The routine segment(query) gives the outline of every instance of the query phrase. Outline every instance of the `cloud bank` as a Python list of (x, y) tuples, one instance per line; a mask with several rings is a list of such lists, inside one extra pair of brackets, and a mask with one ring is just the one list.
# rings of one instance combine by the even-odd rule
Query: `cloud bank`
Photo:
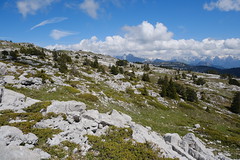
[(63, 31), (55, 29), (51, 31), (53, 32), (50, 33), (50, 37), (51, 37), (56, 40), (58, 40), (64, 37), (72, 35), (73, 35), (77, 34), (72, 32), (67, 31)]
[(167, 60), (172, 59), (178, 57), (190, 57), (194, 56), (198, 57), (207, 56), (218, 56), (231, 55), (239, 57), (240, 49), (240, 39), (237, 38), (235, 39), (216, 40), (208, 38), (204, 39), (201, 41), (197, 41), (193, 39), (178, 39), (180, 40), (173, 39), (173, 33), (168, 31), (167, 27), (161, 23), (156, 23), (156, 25), (153, 25), (146, 21), (143, 21), (140, 25), (134, 26), (126, 26), (122, 28), (125, 32), (124, 36), (114, 35), (116, 36), (107, 36), (104, 41), (98, 40), (98, 38), (94, 36), (89, 39), (82, 39), (79, 43), (70, 45), (54, 45), (48, 46), (45, 48), (52, 49), (84, 50), (91, 51), (97, 53), (105, 54), (115, 56), (117, 55), (130, 54), (130, 53), (136, 56), (150, 58), (158, 58)]
[(222, 11), (240, 11), (240, 0), (217, 0), (219, 1), (207, 3), (204, 5), (204, 9), (208, 10), (210, 11), (214, 9), (218, 9)]
[(61, 22), (69, 18), (63, 17), (56, 17), (51, 19), (50, 19), (42, 21), (42, 22), (32, 27), (31, 30), (33, 30), (34, 29), (48, 24), (57, 23)]
[(34, 15), (37, 11), (50, 5), (54, 2), (59, 1), (57, 0), (19, 0), (17, 2), (16, 1), (17, 7), (19, 11), (23, 16), (24, 17), (25, 17), (29, 14), (30, 14)]

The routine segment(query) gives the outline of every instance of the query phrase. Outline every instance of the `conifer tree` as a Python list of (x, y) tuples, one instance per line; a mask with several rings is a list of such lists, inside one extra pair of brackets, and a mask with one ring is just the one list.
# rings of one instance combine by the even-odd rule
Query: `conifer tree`
[(197, 102), (198, 99), (197, 96), (196, 92), (191, 88), (187, 87), (186, 92), (187, 100), (191, 102)]
[(233, 99), (231, 106), (231, 111), (235, 113), (240, 114), (240, 92), (236, 92)]
[(111, 74), (116, 75), (120, 72), (119, 71), (118, 67), (117, 67), (114, 65), (112, 65), (110, 69)]
[(150, 79), (148, 74), (146, 73), (144, 73), (142, 77), (142, 80), (148, 82), (150, 82)]
[(170, 98), (174, 99), (178, 99), (178, 97), (175, 86), (172, 80), (172, 77), (169, 82), (169, 84), (167, 88), (167, 96)]

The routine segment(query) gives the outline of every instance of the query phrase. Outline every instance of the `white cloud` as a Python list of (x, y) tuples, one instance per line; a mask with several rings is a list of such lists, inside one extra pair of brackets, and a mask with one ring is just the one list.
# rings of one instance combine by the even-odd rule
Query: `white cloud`
[(99, 4), (96, 2), (94, 1), (96, 0), (84, 0), (84, 2), (79, 5), (80, 9), (87, 13), (87, 14), (93, 18), (97, 18), (98, 15), (97, 12), (99, 8)]
[(69, 18), (63, 17), (56, 17), (51, 19), (50, 19), (42, 21), (42, 22), (32, 27), (31, 30), (35, 29), (35, 28), (49, 24), (62, 22), (63, 21)]
[(59, 1), (57, 0), (18, 0), (16, 4), (17, 4), (17, 7), (20, 13), (25, 17), (29, 14), (35, 15), (33, 14), (37, 13), (35, 12), (50, 5), (54, 2)]
[(240, 11), (240, 0), (217, 0), (216, 2), (212, 2), (204, 4), (204, 9), (208, 10), (212, 10), (216, 8), (222, 11), (229, 11), (233, 10), (236, 11)]
[(70, 45), (57, 45), (47, 46), (47, 48), (52, 49), (59, 49), (80, 50), (84, 50), (91, 51), (97, 53), (105, 54), (114, 56), (119, 55), (128, 54), (130, 53), (136, 56), (142, 57), (153, 58), (158, 58), (167, 60), (178, 57), (188, 57), (195, 56), (199, 57), (204, 56), (216, 56), (231, 55), (239, 57), (240, 49), (240, 39), (236, 39), (216, 40), (208, 38), (204, 39), (201, 41), (197, 41), (193, 39), (183, 39), (177, 40), (173, 39), (173, 33), (169, 32), (166, 26), (161, 23), (157, 23), (155, 26), (145, 21), (139, 25), (135, 26), (126, 26), (122, 28), (126, 32), (124, 36), (114, 35), (116, 36), (107, 36), (104, 41), (99, 40), (94, 36), (89, 39), (84, 39), (79, 42), (81, 43)]
[(58, 40), (64, 37), (77, 34), (77, 33), (66, 31), (62, 31), (54, 29), (53, 31), (52, 29), (52, 33), (51, 31), (50, 35), (53, 39)]
[(143, 42), (144, 43), (149, 41), (162, 40), (168, 40), (172, 38), (173, 34), (173, 33), (167, 31), (167, 28), (161, 23), (157, 23), (154, 28), (154, 26), (146, 21), (143, 21), (142, 24), (141, 24), (137, 26), (125, 26), (123, 29), (128, 33), (124, 36), (128, 39), (135, 41)]

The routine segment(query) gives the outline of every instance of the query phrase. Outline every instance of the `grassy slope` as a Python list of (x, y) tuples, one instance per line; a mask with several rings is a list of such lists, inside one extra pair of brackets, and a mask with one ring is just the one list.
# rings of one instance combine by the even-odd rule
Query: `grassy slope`
[[(18, 89), (11, 86), (5, 86), (8, 88), (24, 94), (29, 97), (44, 101), (55, 100), (59, 100), (63, 101), (72, 100), (81, 101), (86, 103), (89, 109), (97, 109), (101, 112), (105, 112), (114, 108), (125, 113), (130, 115), (134, 121), (143, 125), (150, 126), (154, 130), (162, 134), (170, 132), (175, 132), (183, 135), (193, 129), (193, 125), (198, 123), (202, 128), (192, 131), (205, 141), (210, 140), (214, 142), (221, 141), (221, 143), (216, 143), (209, 145), (215, 147), (216, 147), (222, 151), (229, 151), (232, 155), (233, 158), (240, 158), (240, 128), (239, 130), (240, 123), (239, 116), (232, 114), (219, 112), (219, 110), (226, 110), (225, 106), (229, 106), (232, 98), (233, 92), (222, 89), (213, 88), (215, 91), (204, 91), (208, 98), (207, 98), (206, 102), (200, 101), (197, 103), (191, 103), (187, 102), (191, 107), (184, 105), (175, 104), (175, 102), (169, 99), (164, 99), (174, 108), (169, 108), (160, 103), (154, 98), (150, 96), (138, 95), (131, 92), (119, 92), (113, 89), (112, 89), (103, 82), (96, 82), (90, 77), (79, 74), (78, 76), (82, 80), (77, 82), (69, 80), (65, 83), (70, 83), (72, 87), (57, 86), (57, 92), (49, 92), (47, 91), (55, 86), (46, 85), (38, 89)], [(106, 103), (102, 102), (101, 97), (97, 97), (90, 94), (83, 94), (74, 86), (79, 85), (87, 85), (88, 90), (96, 92), (102, 91), (111, 100)], [(148, 90), (152, 90), (159, 92), (160, 88), (155, 84), (159, 76), (163, 76), (167, 74), (165, 73), (151, 72), (152, 83), (143, 83)], [(79, 65), (81, 61), (77, 61), (77, 65), (81, 66), (81, 70), (90, 73), (96, 72), (96, 70)], [(208, 77), (207, 82), (219, 82), (226, 83), (226, 80), (212, 79)], [(28, 65), (24, 65), (19, 71), (20, 74), (29, 67)], [(224, 103), (217, 103), (222, 97), (225, 99)], [(200, 88), (186, 84), (197, 90), (201, 91), (201, 88)], [(210, 110), (207, 111), (201, 108), (209, 106)], [(185, 80), (180, 80), (179, 83), (185, 83)], [(129, 81), (132, 83), (139, 83), (137, 81)], [(9, 73), (17, 77), (17, 75), (13, 73)], [(102, 75), (106, 77), (112, 75)], [(134, 68), (134, 70), (142, 70), (138, 69)], [(214, 99), (216, 103), (212, 103)], [(124, 81), (128, 81), (126, 78)], [(213, 86), (207, 86), (210, 88)]]

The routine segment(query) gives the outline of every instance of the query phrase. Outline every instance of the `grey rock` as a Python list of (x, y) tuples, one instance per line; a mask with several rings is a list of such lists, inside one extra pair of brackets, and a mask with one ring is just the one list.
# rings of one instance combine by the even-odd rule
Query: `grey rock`
[(5, 75), (7, 71), (7, 65), (4, 63), (0, 62), (0, 76)]
[(50, 159), (51, 157), (51, 155), (46, 152), (45, 152), (42, 150), (38, 148), (34, 149), (33, 151), (39, 154), (41, 159)]
[(51, 105), (47, 107), (47, 113), (51, 112), (58, 113), (63, 113), (68, 114), (76, 112), (81, 113), (85, 111), (86, 107), (86, 105), (84, 103), (75, 101), (53, 101)]
[(3, 126), (1, 127), (0, 128), (0, 141), (4, 142), (7, 145), (12, 145), (29, 144), (36, 144), (38, 140), (38, 137), (34, 134), (31, 133), (27, 134), (23, 134), (22, 131), (15, 127), (9, 126)]
[(175, 133), (172, 134), (168, 133), (164, 135), (164, 139), (168, 144), (172, 145), (172, 149), (177, 153), (182, 156), (188, 159), (192, 159), (207, 160), (216, 159), (214, 156), (214, 155), (211, 150), (206, 148), (202, 142), (192, 133), (190, 133), (186, 134), (183, 138), (179, 138), (181, 137), (177, 134)]
[(2, 88), (0, 91), (1, 102), (0, 105), (0, 110), (10, 109), (13, 110), (20, 110), (33, 104), (37, 102), (39, 102), (39, 100), (32, 99), (24, 95), (13, 91), (8, 89)]
[(38, 154), (38, 153), (31, 150), (23, 146), (16, 146), (14, 145), (6, 146), (0, 143), (0, 159), (3, 160), (40, 160), (41, 158), (40, 154)]
[(18, 81), (16, 81), (14, 76), (4, 76), (4, 78), (3, 79), (5, 83), (10, 84), (14, 84)]
[(193, 126), (197, 129), (201, 127), (200, 124), (196, 124)]

